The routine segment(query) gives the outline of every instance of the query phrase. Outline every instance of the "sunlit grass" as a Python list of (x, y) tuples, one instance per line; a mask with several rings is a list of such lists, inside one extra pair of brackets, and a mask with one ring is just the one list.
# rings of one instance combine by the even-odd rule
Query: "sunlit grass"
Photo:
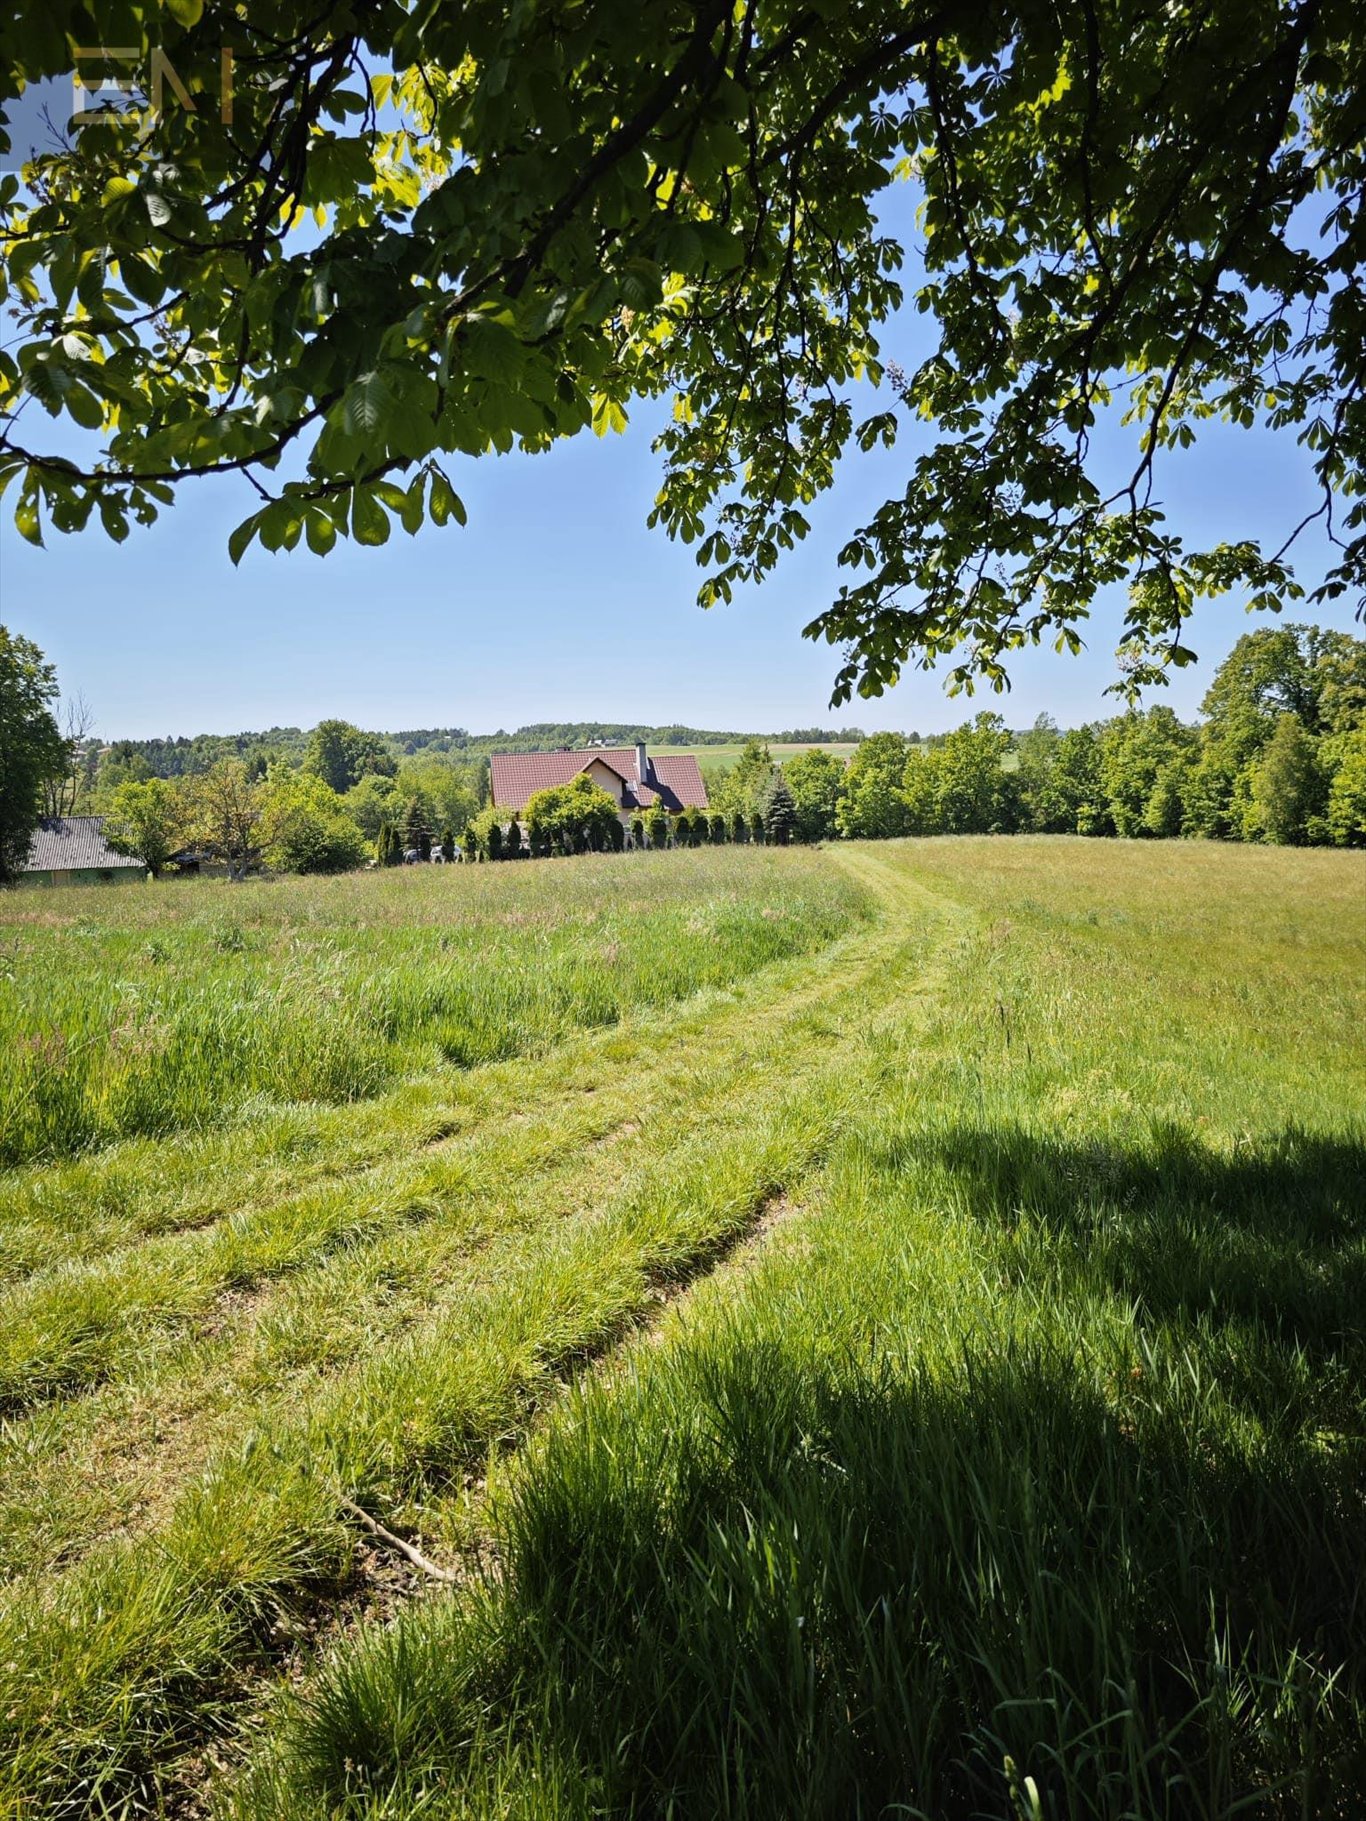
[[(910, 851), (913, 868), (980, 912), (936, 1019), (907, 1019), (867, 1066), (861, 1111), (764, 1258), (695, 1292), (658, 1346), (635, 1348), (628, 1370), (592, 1378), (499, 1478), (492, 1501), (500, 1573), (346, 1642), (286, 1715), (252, 1777), (220, 1792), (236, 1814), (651, 1815), (1195, 1816), (1348, 1814), (1366, 1787), (1366, 1433), (1366, 1217), (1359, 1025), (1366, 929), (1351, 914), (1364, 880), (1355, 862), (1304, 874), (1201, 852), (1146, 876), (1136, 856), (1099, 868), (1090, 849), (1064, 844), (934, 844)], [(1272, 1021), (1245, 1028), (1249, 1000)]]
[(0, 1001), (0, 1165), (68, 1154), (127, 1135), (203, 1131), (257, 1099), (334, 1103), (371, 1097), (404, 1076), (447, 1063), (466, 1066), (547, 1047), (575, 1028), (613, 1023), (631, 1006), (664, 1003), (827, 941), (860, 912), (840, 877), (798, 853), (739, 852), (635, 856), (509, 867), (404, 869), (323, 881), (289, 879), (230, 888), (214, 882), (8, 894), (0, 902), (6, 982)]
[[(0, 1811), (133, 1813), (212, 1803), (236, 1816), (917, 1815), (1218, 1817), (1347, 1813), (1366, 1778), (1360, 1562), (1366, 1552), (1363, 892), (1360, 857), (1065, 840), (901, 843), (798, 857), (702, 853), (700, 909), (676, 883), (699, 855), (658, 856), (662, 893), (707, 936), (723, 901), (806, 918), (796, 951), (737, 945), (733, 973), (539, 1035), (523, 1056), (453, 1067), (414, 1039), (406, 1078), (351, 1106), (260, 1096), (217, 1129), (132, 1138), (2, 1176), (0, 1393), (7, 1401), (0, 1479)], [(350, 1498), (454, 1560), (476, 1535), (463, 1589), (409, 1601), (394, 1623), (355, 1624), (368, 1583)], [(573, 863), (472, 876), (531, 954), (542, 927), (510, 920)], [(589, 914), (567, 898), (552, 941), (583, 942)], [(311, 1667), (305, 1639), (334, 1613), (339, 1635)], [(768, 1208), (785, 1215), (757, 1248), (732, 1253)]]

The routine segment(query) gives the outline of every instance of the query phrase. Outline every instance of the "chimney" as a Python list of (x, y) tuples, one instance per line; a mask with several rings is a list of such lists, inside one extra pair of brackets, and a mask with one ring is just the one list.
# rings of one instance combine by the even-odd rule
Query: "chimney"
[(636, 758), (637, 774), (640, 784), (644, 785), (648, 784), (648, 764), (646, 744), (644, 740), (638, 740), (636, 744)]

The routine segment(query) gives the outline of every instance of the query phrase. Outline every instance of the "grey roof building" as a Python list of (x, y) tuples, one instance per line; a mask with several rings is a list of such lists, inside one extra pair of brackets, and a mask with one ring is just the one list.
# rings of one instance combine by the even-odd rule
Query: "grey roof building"
[(104, 818), (97, 816), (45, 817), (34, 835), (24, 873), (26, 884), (103, 882), (142, 877), (146, 869), (139, 859), (114, 852), (103, 837)]

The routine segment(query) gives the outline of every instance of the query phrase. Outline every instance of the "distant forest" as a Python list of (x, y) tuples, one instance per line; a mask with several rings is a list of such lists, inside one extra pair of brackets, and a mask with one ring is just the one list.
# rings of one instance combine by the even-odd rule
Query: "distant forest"
[[(475, 735), (460, 727), (411, 729), (381, 734), (396, 758), (454, 753), (474, 758), (497, 752), (524, 752), (564, 747), (623, 746), (642, 740), (654, 747), (735, 746), (752, 737), (778, 744), (819, 745), (860, 741), (866, 736), (860, 728), (825, 729), (811, 726), (755, 735), (749, 730), (708, 730), (679, 725), (650, 726), (630, 723), (531, 723), (514, 730)], [(109, 757), (123, 763), (141, 759), (149, 775), (172, 778), (203, 773), (224, 758), (268, 758), (302, 759), (309, 745), (310, 731), (293, 726), (227, 735), (206, 734), (108, 742)]]

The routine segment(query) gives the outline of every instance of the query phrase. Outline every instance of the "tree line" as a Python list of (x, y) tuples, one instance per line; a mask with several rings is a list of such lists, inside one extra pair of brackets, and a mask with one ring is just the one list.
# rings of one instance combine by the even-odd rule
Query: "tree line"
[[(375, 751), (396, 761), (428, 754), (486, 760), (492, 753), (632, 745), (641, 740), (653, 747), (697, 747), (738, 745), (750, 736), (746, 732), (695, 728), (680, 724), (581, 723), (530, 723), (509, 732), (473, 733), (461, 727), (412, 729), (366, 734)], [(206, 771), (225, 758), (241, 758), (258, 776), (280, 759), (298, 765), (306, 758), (314, 732), (291, 726), (225, 735), (206, 734), (115, 740), (107, 745), (83, 744), (80, 759), (81, 786), (88, 796), (130, 778), (189, 776)], [(777, 744), (855, 743), (864, 737), (862, 729), (809, 727), (781, 730), (761, 737)]]
[(533, 796), (517, 818), (490, 802), (487, 761), (454, 752), (396, 756), (388, 739), (333, 718), (312, 729), (299, 754), (228, 752), (203, 769), (160, 778), (116, 755), (83, 784), (79, 741), (56, 724), (56, 674), (33, 644), (0, 628), (0, 881), (22, 872), (34, 828), (45, 808), (101, 812), (110, 844), (159, 873), (187, 849), (217, 859), (236, 877), (258, 861), (280, 871), (329, 872), (431, 856), (491, 860), (535, 854), (739, 841), (779, 842), (943, 834), (1039, 832), (1132, 838), (1189, 836), (1286, 844), (1366, 845), (1366, 641), (1312, 626), (1262, 627), (1242, 637), (1215, 674), (1195, 726), (1161, 705), (1062, 731), (1046, 715), (1021, 734), (988, 713), (927, 741), (893, 732), (864, 738), (848, 762), (818, 744), (779, 765), (764, 740), (750, 737), (735, 764), (709, 773), (709, 808), (671, 816), (659, 805), (623, 826), (617, 803), (584, 779)]
[(752, 741), (732, 771), (713, 777), (710, 795), (720, 811), (760, 812), (780, 779), (793, 800), (795, 838), (807, 840), (947, 834), (1038, 832), (1134, 838), (1184, 836), (1291, 844), (1366, 844), (1366, 641), (1309, 625), (1261, 628), (1242, 637), (1213, 677), (1197, 726), (1184, 723), (1164, 705), (1063, 731), (1046, 715), (1025, 733), (1011, 733), (997, 714), (980, 714), (954, 731), (923, 743), (893, 732), (864, 739), (847, 765), (816, 749), (775, 768), (765, 748)]

